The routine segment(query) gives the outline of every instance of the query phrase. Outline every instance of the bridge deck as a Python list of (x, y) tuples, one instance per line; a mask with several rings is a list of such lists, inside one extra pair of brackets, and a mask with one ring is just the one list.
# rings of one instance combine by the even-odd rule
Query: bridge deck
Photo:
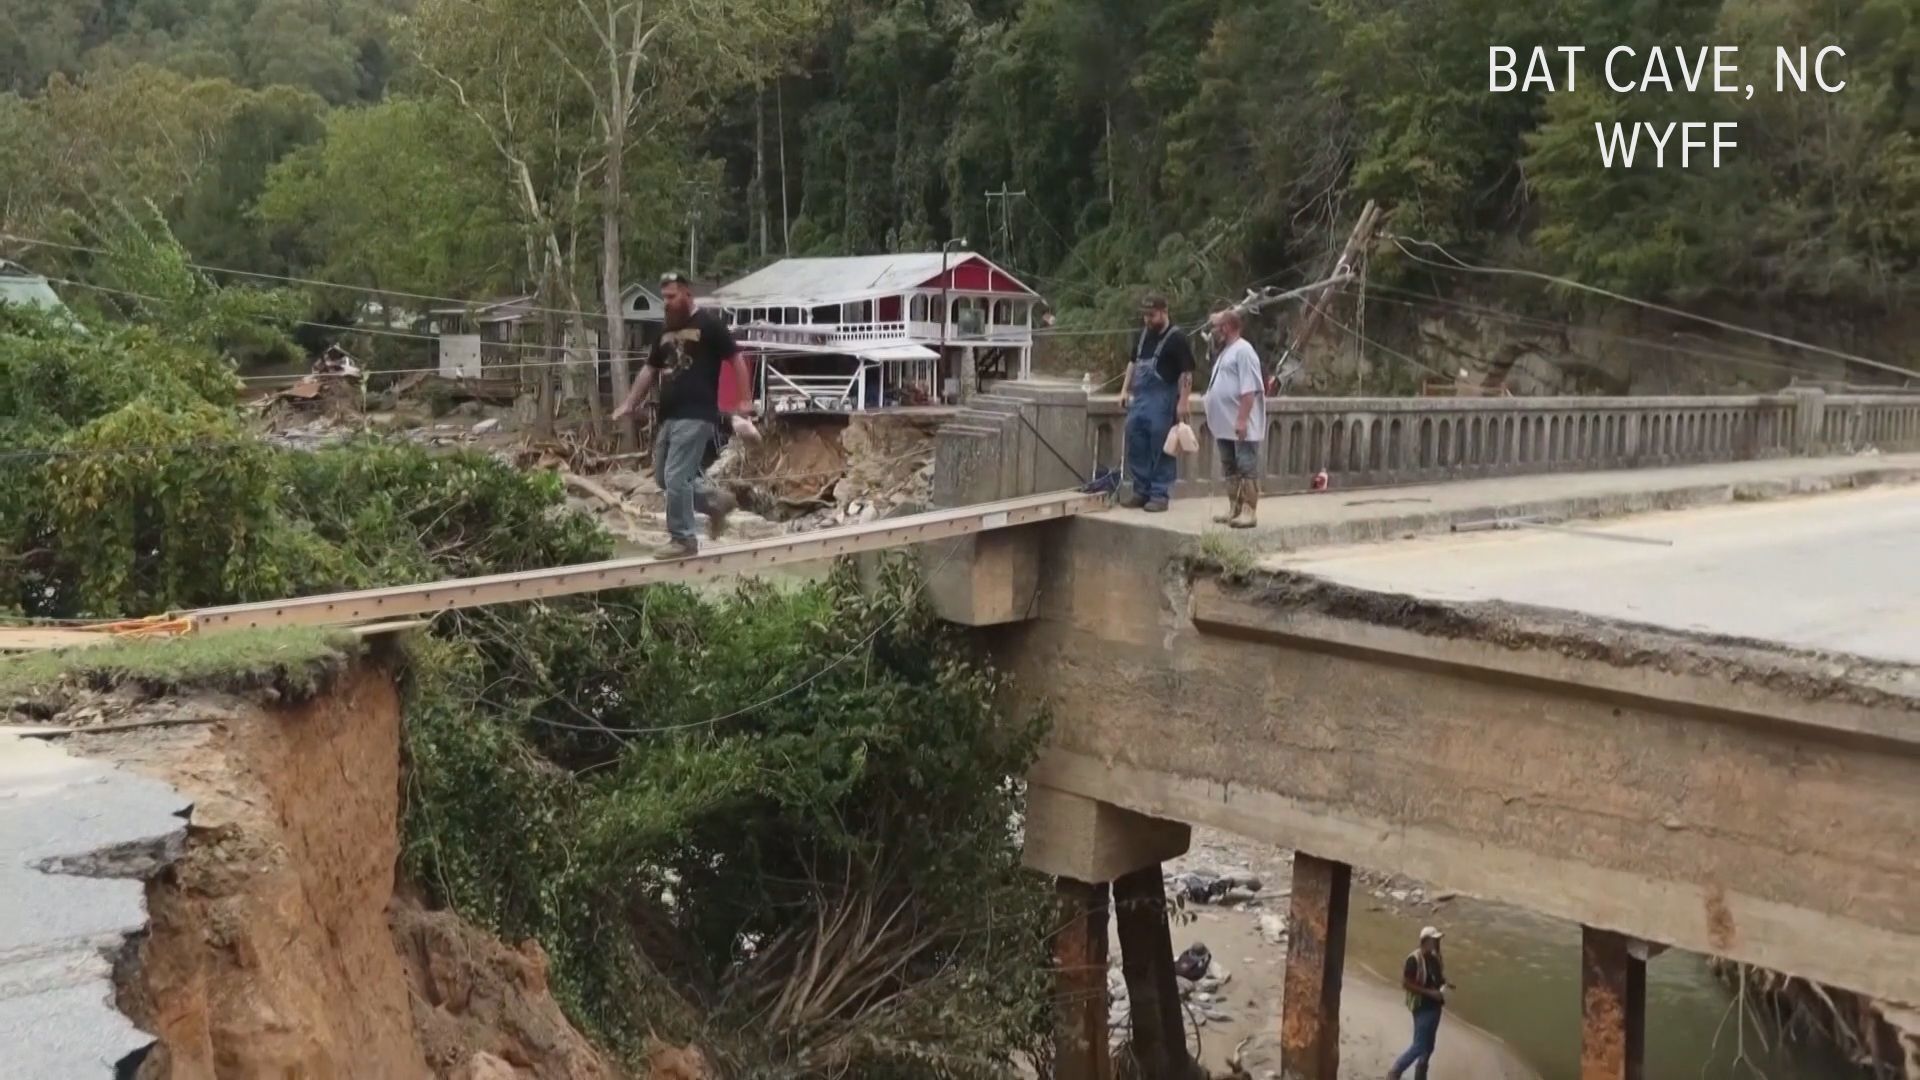
[[(1397, 539), (1406, 534), (1445, 530), (1449, 523), (1501, 514), (1544, 513), (1555, 516), (1596, 517), (1729, 501), (1729, 490), (1744, 487), (1771, 489), (1776, 494), (1794, 490), (1818, 491), (1872, 479), (1920, 479), (1920, 453), (1832, 458), (1793, 458), (1671, 468), (1561, 473), (1458, 481), (1453, 483), (1265, 497), (1259, 509), (1261, 527), (1238, 535), (1258, 550), (1294, 549), (1380, 539)], [(1196, 535), (1219, 530), (1210, 517), (1225, 510), (1225, 497), (1176, 498), (1167, 514), (1117, 510), (1110, 520), (1164, 533)]]
[[(1914, 536), (1920, 535), (1920, 488), (1901, 486), (1800, 499), (1646, 515), (1593, 528), (1591, 535), (1522, 530), (1437, 536), (1389, 545), (1330, 550), (1268, 560), (1269, 564), (1356, 588), (1449, 602), (1488, 601), (1525, 604), (1715, 636), (1757, 639), (1801, 649), (1832, 650), (1898, 663), (1920, 664), (1920, 575), (1913, 571)], [(1673, 546), (1653, 546), (1602, 539), (1608, 536), (1661, 538)]]

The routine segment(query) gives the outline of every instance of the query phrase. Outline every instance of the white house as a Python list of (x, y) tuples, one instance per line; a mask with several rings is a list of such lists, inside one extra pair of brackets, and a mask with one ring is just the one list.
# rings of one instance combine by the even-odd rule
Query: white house
[(738, 341), (756, 355), (757, 392), (770, 411), (854, 412), (895, 405), (921, 405), (958, 401), (963, 387), (998, 378), (1025, 378), (1030, 372), (1037, 293), (985, 258), (971, 252), (784, 259), (715, 291), (707, 302), (725, 311)]

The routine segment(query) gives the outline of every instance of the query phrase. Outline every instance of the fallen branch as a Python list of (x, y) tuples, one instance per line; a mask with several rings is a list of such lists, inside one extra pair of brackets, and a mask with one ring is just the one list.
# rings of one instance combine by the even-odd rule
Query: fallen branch
[(205, 725), (221, 722), (226, 717), (174, 717), (94, 726), (50, 728), (43, 730), (19, 731), (21, 738), (52, 739), (73, 735), (90, 735), (109, 734), (151, 728)]

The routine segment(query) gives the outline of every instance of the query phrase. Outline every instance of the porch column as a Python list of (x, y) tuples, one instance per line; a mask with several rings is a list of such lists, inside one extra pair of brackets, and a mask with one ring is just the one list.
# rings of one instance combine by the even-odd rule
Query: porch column
[(1060, 919), (1053, 946), (1056, 987), (1054, 1034), (1056, 1080), (1111, 1080), (1111, 1067), (1108, 1046), (1108, 1003), (1107, 998), (1109, 886), (1104, 883), (1091, 884), (1064, 877), (1055, 879)]
[(1289, 928), (1289, 950), (1285, 973), (1281, 1042), (1284, 1080), (1338, 1080), (1339, 1017), (1352, 866), (1301, 852), (1294, 858)]
[(979, 388), (979, 379), (975, 348), (970, 345), (961, 346), (961, 355), (958, 374), (960, 389), (960, 398), (963, 403), (970, 401), (977, 396)]
[(1641, 1080), (1644, 1074), (1645, 1010), (1645, 958), (1636, 954), (1635, 942), (1625, 935), (1582, 926), (1582, 1005), (1581, 1080)]
[(1178, 989), (1161, 864), (1157, 862), (1116, 879), (1113, 886), (1113, 899), (1131, 1016), (1131, 1052), (1142, 1076), (1178, 1080), (1206, 1075), (1190, 1054), (1186, 1040), (1185, 1017)]

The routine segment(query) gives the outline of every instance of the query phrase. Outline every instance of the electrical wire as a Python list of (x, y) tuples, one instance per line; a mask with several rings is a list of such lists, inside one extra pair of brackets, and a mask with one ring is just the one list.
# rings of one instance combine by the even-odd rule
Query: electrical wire
[[(1869, 358), (1797, 340), (1634, 297), (1558, 275), (1516, 268), (1478, 266), (1459, 259), (1438, 243), (1388, 234), (1396, 246), (1408, 257), (1418, 262), (1441, 269), (1490, 275), (1525, 277), (1580, 290), (1676, 317), (1688, 319), (1722, 329), (1910, 378), (1920, 378), (1920, 372)], [(1407, 242), (1433, 249), (1452, 262), (1443, 263), (1420, 256), (1406, 247)]]
[[(467, 309), (491, 307), (496, 305), (434, 295), (382, 289), (302, 277), (236, 269), (186, 261), (181, 265), (206, 273), (224, 274), (261, 280), (343, 291), (358, 292), (376, 296), (428, 301)], [(28, 245), (103, 256), (112, 256), (116, 253), (107, 248), (27, 237), (0, 231), (0, 239)], [(604, 317), (602, 312), (584, 312), (528, 304), (525, 309), (536, 313), (600, 319)]]
[(1371, 339), (1353, 327), (1347, 325), (1334, 317), (1321, 306), (1309, 301), (1304, 301), (1309, 308), (1318, 312), (1322, 318), (1331, 323), (1336, 327), (1352, 335), (1363, 348), (1371, 348), (1381, 351), (1437, 378), (1447, 379), (1449, 376), (1399, 351)]
[(1702, 349), (1594, 328), (1578, 327), (1549, 319), (1521, 315), (1430, 296), (1369, 281), (1369, 293), (1397, 293), (1414, 299), (1406, 299), (1391, 295), (1374, 295), (1368, 299), (1417, 310), (1429, 307), (1449, 308), (1479, 317), (1508, 323), (1517, 327), (1552, 332), (1574, 332), (1695, 358), (1779, 371), (1794, 375), (1816, 374), (1814, 370), (1795, 366), (1789, 361), (1763, 358), (1743, 353)]

